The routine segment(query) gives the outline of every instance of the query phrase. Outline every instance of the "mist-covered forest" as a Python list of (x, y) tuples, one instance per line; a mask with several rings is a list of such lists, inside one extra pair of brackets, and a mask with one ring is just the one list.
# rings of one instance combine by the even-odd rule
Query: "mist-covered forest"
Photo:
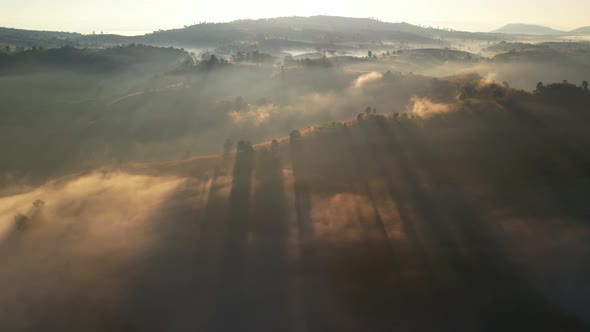
[(308, 18), (285, 18), (217, 24), (205, 23), (133, 37), (0, 29), (0, 331), (588, 331), (590, 327), (590, 204), (590, 90), (590, 43), (563, 32), (540, 35), (465, 32), (370, 20), (319, 16)]

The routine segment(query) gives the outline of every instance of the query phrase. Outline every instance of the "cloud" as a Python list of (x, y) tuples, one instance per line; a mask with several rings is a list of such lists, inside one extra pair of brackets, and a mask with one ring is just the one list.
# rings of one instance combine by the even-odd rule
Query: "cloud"
[(443, 113), (447, 112), (451, 109), (449, 104), (445, 104), (432, 102), (429, 98), (414, 96), (412, 96), (409, 102), (407, 107), (407, 111), (418, 115), (422, 117), (426, 117), (434, 115), (439, 113)]
[(360, 89), (369, 84), (376, 81), (381, 79), (383, 76), (383, 74), (379, 72), (368, 72), (370, 73), (363, 74), (358, 77), (353, 83), (353, 88), (358, 89)]
[(363, 197), (349, 193), (341, 193), (327, 198), (319, 198), (314, 201), (314, 206), (312, 212), (312, 217), (314, 229), (314, 234), (319, 237), (336, 237), (339, 239), (347, 239), (352, 240), (363, 238), (362, 230), (357, 226), (361, 216), (371, 212), (363, 208), (358, 207), (358, 200)]
[(478, 83), (478, 88), (481, 88), (489, 86), (490, 84), (497, 83), (496, 78), (496, 73), (487, 73)]
[(277, 107), (273, 104), (265, 104), (267, 105), (257, 106), (249, 105), (248, 109), (244, 111), (232, 111), (228, 113), (229, 118), (232, 125), (239, 126), (244, 126), (244, 125), (257, 127), (266, 124), (270, 122), (271, 118), (277, 111)]
[[(185, 179), (169, 176), (150, 176), (117, 172), (108, 174), (96, 172), (68, 180), (60, 180), (30, 191), (0, 198), (0, 304), (3, 318), (0, 323), (0, 329), (13, 331), (30, 330), (32, 325), (50, 316), (59, 325), (68, 317), (82, 313), (76, 321), (86, 320), (94, 326), (93, 319), (117, 314), (121, 309), (118, 305), (125, 299), (129, 280), (135, 277), (133, 265), (159, 244), (162, 229), (161, 224), (167, 221), (157, 217)], [(27, 228), (21, 231), (14, 228), (14, 216), (20, 214), (27, 216)], [(35, 210), (32, 203), (39, 198), (45, 202), (43, 207)], [(101, 317), (88, 315), (100, 309)], [(44, 325), (44, 329), (54, 330), (51, 325)]]
[(173, 177), (157, 177), (142, 175), (136, 175), (119, 172), (110, 174), (96, 172), (69, 181), (65, 183), (55, 182), (33, 190), (15, 195), (0, 198), (0, 241), (10, 235), (13, 230), (14, 216), (19, 213), (26, 215), (30, 210), (33, 202), (39, 199), (45, 202), (43, 210), (44, 227), (39, 227), (40, 234), (49, 236), (49, 232), (56, 232), (65, 231), (72, 224), (85, 224), (86, 230), (94, 233), (92, 238), (96, 239), (105, 236), (117, 238), (120, 228), (139, 227), (161, 203), (163, 199), (176, 188), (183, 180)]

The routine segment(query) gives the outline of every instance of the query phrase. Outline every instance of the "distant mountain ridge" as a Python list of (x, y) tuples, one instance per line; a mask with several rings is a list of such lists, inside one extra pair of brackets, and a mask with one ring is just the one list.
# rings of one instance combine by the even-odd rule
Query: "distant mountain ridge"
[(275, 39), (293, 41), (301, 41), (330, 44), (335, 44), (348, 42), (365, 43), (378, 43), (391, 40), (412, 43), (433, 44), (441, 44), (441, 38), (475, 39), (491, 40), (495, 37), (486, 34), (421, 27), (404, 22), (398, 23), (383, 22), (378, 20), (367, 18), (355, 18), (332, 16), (312, 16), (310, 17), (285, 17), (251, 20), (240, 20), (224, 23), (214, 23), (200, 24), (178, 29), (159, 31), (143, 36), (144, 39), (152, 43), (165, 42), (174, 42), (194, 45), (217, 41), (223, 39), (227, 42), (242, 40), (264, 40)]
[(492, 31), (494, 33), (520, 34), (539, 35), (559, 35), (567, 33), (564, 31), (553, 29), (549, 27), (540, 25), (531, 24), (511, 23), (513, 24), (508, 24), (496, 30)]
[[(347, 43), (365, 43), (379, 46), (383, 42), (390, 41), (435, 46), (449, 46), (443, 39), (466, 39), (493, 40), (497, 38), (489, 34), (469, 32), (418, 26), (403, 22), (398, 23), (384, 22), (369, 18), (356, 18), (333, 16), (312, 16), (310, 17), (281, 17), (255, 20), (247, 19), (221, 23), (203, 23), (176, 29), (162, 30), (138, 36), (123, 36), (102, 34), (90, 35), (73, 34), (60, 36), (46, 35), (55, 40), (67, 38), (72, 46), (89, 44), (108, 45), (130, 43), (141, 43), (165, 46), (192, 47), (213, 47), (223, 44), (239, 43), (244, 41), (251, 42), (258, 42), (272, 40), (279, 40), (284, 43), (301, 42), (309, 42), (326, 46)], [(19, 39), (11, 38), (3, 38), (7, 30), (0, 32), (0, 43), (16, 44)], [(24, 46), (28, 46), (35, 41), (31, 41)]]
[(590, 35), (590, 26), (586, 26), (582, 27), (575, 29), (569, 32), (579, 34), (586, 34)]
[(578, 28), (569, 32), (553, 29), (545, 26), (528, 24), (509, 24), (490, 33), (461, 31), (420, 26), (402, 22), (395, 23), (382, 21), (370, 18), (357, 18), (321, 15), (306, 17), (295, 16), (252, 20), (246, 19), (220, 23), (202, 23), (182, 28), (156, 31), (144, 35), (130, 36), (123, 36), (111, 34), (86, 34), (0, 28), (0, 45), (7, 45), (11, 47), (30, 48), (34, 46), (48, 48), (64, 46), (85, 47), (99, 47), (132, 44), (141, 44), (190, 48), (213, 48), (231, 45), (264, 45), (268, 50), (287, 49), (314, 49), (318, 48), (335, 50), (357, 48), (369, 49), (393, 43), (401, 45), (420, 45), (420, 47), (451, 47), (453, 41), (475, 40), (495, 42), (502, 38), (496, 34), (513, 34), (557, 36), (571, 34), (590, 34), (590, 26)]
[(536, 35), (547, 35), (545, 36), (554, 35), (581, 34), (590, 34), (590, 26), (581, 27), (570, 31), (558, 30), (546, 26), (531, 24), (513, 23), (505, 25), (498, 29), (491, 31), (491, 33), (517, 34)]
[(37, 46), (50, 47), (57, 47), (62, 46), (68, 43), (67, 41), (82, 37), (83, 35), (78, 33), (51, 31), (43, 31), (19, 29), (0, 27), (0, 44), (6, 44), (27, 47)]

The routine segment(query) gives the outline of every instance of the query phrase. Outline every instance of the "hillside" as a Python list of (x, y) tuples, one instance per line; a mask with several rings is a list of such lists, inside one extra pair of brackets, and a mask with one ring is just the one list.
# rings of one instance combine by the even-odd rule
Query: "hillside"
[[(582, 37), (463, 32), (357, 18), (314, 16), (199, 24), (140, 36), (91, 35), (0, 29), (0, 328), (1, 332), (266, 332), (405, 332), (590, 332), (590, 114), (590, 43)], [(16, 33), (21, 37), (7, 42), (1, 38)]]
[(515, 23), (511, 24), (508, 24), (496, 30), (492, 31), (494, 33), (514, 34), (535, 35), (561, 35), (567, 33), (564, 31), (556, 30), (545, 26), (530, 24), (526, 24)]
[(586, 27), (581, 27), (570, 31), (570, 33), (586, 35), (590, 35), (590, 26), (584, 26)]
[(78, 70), (84, 72), (112, 72), (142, 65), (150, 64), (161, 67), (179, 64), (189, 54), (178, 49), (157, 47), (133, 44), (128, 46), (119, 46), (101, 49), (79, 48), (68, 46), (57, 48), (29, 50), (7, 54), (0, 54), (0, 75), (35, 72), (41, 70)]
[(383, 22), (372, 19), (329, 16), (313, 16), (311, 17), (288, 17), (254, 20), (240, 20), (227, 23), (207, 24), (201, 24), (181, 29), (162, 31), (147, 35), (141, 38), (150, 42), (170, 42), (187, 43), (192, 45), (222, 41), (231, 42), (244, 39), (253, 41), (261, 39), (285, 39), (299, 41), (328, 42), (335, 44), (348, 42), (377, 43), (392, 41), (412, 43), (422, 43), (441, 44), (440, 38), (467, 38), (487, 40), (493, 40), (494, 37), (483, 34), (418, 27), (407, 23), (391, 23)]
[(497, 37), (483, 33), (475, 33), (422, 27), (406, 23), (391, 23), (365, 18), (351, 18), (332, 16), (314, 16), (310, 17), (287, 17), (253, 20), (240, 20), (224, 23), (204, 23), (177, 29), (163, 30), (139, 36), (125, 36), (100, 34), (88, 35), (8, 29), (0, 29), (0, 42), (15, 46), (32, 47), (32, 46), (57, 47), (66, 45), (83, 46), (104, 46), (135, 43), (139, 43), (163, 46), (211, 48), (227, 45), (258, 44), (274, 40), (289, 44), (294, 48), (300, 43), (311, 43), (310, 47), (353, 49), (363, 45), (374, 47), (397, 43), (435, 47), (449, 46), (453, 40), (469, 40), (492, 41)]
[(74, 43), (73, 40), (81, 37), (82, 35), (77, 33), (50, 31), (42, 31), (18, 29), (10, 28), (0, 27), (0, 44), (6, 44), (17, 47), (29, 48), (33, 46), (49, 48), (52, 47), (58, 47), (66, 45), (70, 45)]
[[(274, 331), (389, 331), (393, 330), (432, 331), (588, 331), (590, 299), (587, 292), (589, 273), (590, 212), (585, 198), (590, 194), (588, 112), (590, 93), (572, 85), (552, 84), (529, 94), (477, 79), (467, 81), (451, 78), (430, 83), (440, 88), (414, 99), (408, 112), (384, 114), (376, 111), (359, 115), (356, 121), (333, 122), (304, 133), (293, 130), (288, 139), (258, 148), (243, 140), (224, 155), (169, 163), (113, 166), (72, 176), (35, 188), (21, 187), (17, 195), (0, 196), (0, 220), (27, 220), (28, 228), (18, 230), (5, 226), (2, 230), (0, 283), (13, 286), (0, 288), (0, 305), (8, 314), (0, 322), (0, 329), (8, 331), (27, 330), (30, 321), (43, 322), (38, 330), (61, 331), (125, 330)], [(445, 90), (459, 88), (457, 99)], [(42, 283), (35, 272), (43, 272)], [(386, 77), (392, 83), (400, 77)]]

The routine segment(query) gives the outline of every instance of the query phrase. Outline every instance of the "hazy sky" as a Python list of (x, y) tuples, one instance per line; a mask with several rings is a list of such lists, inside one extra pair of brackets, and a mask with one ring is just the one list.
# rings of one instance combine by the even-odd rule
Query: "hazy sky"
[(471, 0), (448, 0), (444, 1), (422, 0), (401, 1), (393, 0), (299, 0), (286, 1), (252, 0), (229, 1), (217, 0), (169, 0), (163, 1), (143, 0), (0, 0), (0, 26), (33, 29), (83, 32), (100, 31), (124, 34), (138, 34), (160, 29), (168, 29), (203, 21), (212, 22), (220, 22), (243, 18), (258, 18), (282, 16), (308, 16), (321, 14), (354, 17), (373, 17), (390, 22), (398, 22), (403, 21), (415, 24), (429, 25), (474, 31), (485, 31), (492, 30), (507, 23), (532, 23), (546, 25), (560, 29), (569, 29), (590, 25), (590, 0), (495, 0), (491, 1)]

